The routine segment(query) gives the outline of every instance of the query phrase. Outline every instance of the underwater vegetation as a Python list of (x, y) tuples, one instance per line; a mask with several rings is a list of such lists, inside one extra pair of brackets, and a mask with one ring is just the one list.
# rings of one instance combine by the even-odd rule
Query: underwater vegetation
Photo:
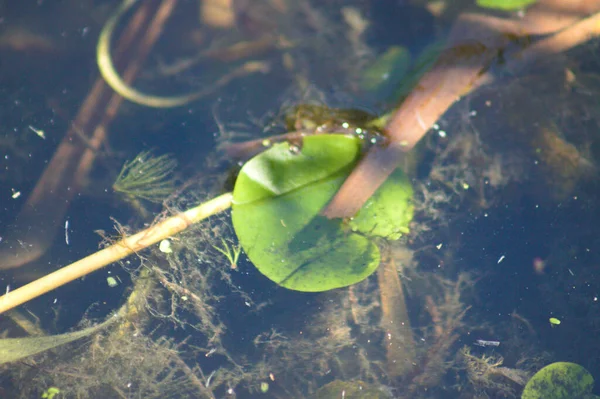
[[(358, 138), (341, 135), (317, 135), (304, 138), (299, 153), (292, 152), (288, 143), (277, 144), (246, 163), (239, 173), (233, 192), (232, 221), (235, 232), (249, 258), (261, 272), (279, 285), (291, 289), (308, 292), (319, 292), (347, 286), (360, 282), (374, 272), (380, 264), (380, 253), (376, 238), (396, 240), (408, 232), (413, 213), (412, 198), (412, 185), (400, 170), (376, 193), (366, 207), (349, 222), (331, 221), (318, 215), (360, 155), (361, 142)], [(261, 224), (260, 233), (255, 229)]]
[(591, 393), (594, 386), (594, 380), (591, 374), (584, 368), (577, 364), (566, 362), (557, 362), (549, 365), (538, 371), (528, 382), (523, 391), (521, 398), (524, 399), (563, 399), (571, 398), (594, 399), (599, 397)]
[[(585, 324), (581, 320), (596, 319), (588, 300), (569, 318), (571, 305), (561, 295), (574, 298), (570, 286), (594, 284), (595, 269), (567, 273), (575, 258), (584, 256), (596, 241), (576, 250), (570, 231), (544, 228), (555, 257), (548, 257), (548, 272), (526, 288), (544, 294), (544, 301), (534, 298), (534, 311), (525, 307), (508, 315), (488, 309), (512, 295), (532, 270), (521, 271), (514, 264), (530, 265), (515, 255), (494, 252), (508, 223), (494, 218), (502, 209), (520, 209), (531, 202), (559, 210), (572, 197), (587, 198), (589, 208), (598, 198), (580, 189), (595, 176), (593, 149), (598, 146), (599, 111), (589, 102), (589, 94), (577, 89), (578, 54), (555, 58), (548, 69), (534, 70), (533, 76), (497, 76), (501, 83), (450, 98), (465, 97), (430, 128), (420, 119), (413, 127), (431, 132), (407, 154), (403, 167), (392, 173), (354, 217), (329, 219), (320, 213), (367, 150), (391, 144), (383, 132), (389, 114), (377, 117), (349, 100), (364, 95), (377, 99), (369, 107), (396, 90), (397, 79), (421, 77), (431, 62), (412, 63), (413, 48), (395, 46), (386, 50), (368, 46), (369, 1), (319, 8), (314, 1), (238, 2), (218, 31), (196, 32), (196, 39), (222, 58), (233, 53), (238, 43), (245, 50), (253, 48), (235, 36), (231, 47), (224, 24), (239, 24), (232, 34), (267, 32), (271, 66), (285, 72), (289, 91), (282, 94), (282, 79), (250, 81), (235, 96), (219, 95), (218, 103), (233, 108), (231, 97), (252, 94), (253, 104), (242, 104), (244, 118), (253, 119), (254, 97), (265, 91), (283, 110), (268, 110), (269, 120), (257, 118), (248, 143), (225, 143), (219, 149), (252, 149), (249, 160), (229, 174), (222, 166), (233, 161), (216, 150), (202, 161), (181, 152), (185, 171), (200, 171), (191, 178), (177, 170), (175, 158), (144, 151), (124, 164), (112, 189), (140, 210), (129, 226), (115, 222), (117, 235), (104, 234), (109, 268), (85, 278), (95, 284), (121, 275), (120, 284), (110, 283), (106, 290), (61, 295), (58, 306), (43, 297), (32, 303), (32, 312), (45, 316), (34, 328), (55, 323), (45, 319), (70, 312), (69, 302), (89, 295), (93, 302), (73, 333), (65, 333), (52, 324), (41, 341), (64, 344), (51, 351), (45, 346), (35, 356), (22, 352), (19, 361), (1, 365), (7, 388), (24, 398), (47, 396), (76, 398), (561, 398), (591, 395), (594, 379), (582, 366), (565, 362), (542, 367), (565, 354), (543, 339)], [(215, 99), (187, 105), (174, 124), (205, 123)], [(320, 80), (350, 81), (342, 90), (308, 89), (316, 68), (328, 66)], [(142, 10), (143, 2), (124, 1), (107, 25), (113, 30), (134, 5)], [(482, 280), (510, 275), (511, 281), (484, 293), (477, 290)], [(237, 137), (228, 118), (216, 122), (224, 137)], [(216, 211), (198, 218), (202, 204), (223, 200)], [(103, 33), (98, 48), (109, 52), (111, 34)], [(225, 175), (234, 175), (233, 191), (223, 194)], [(465, 238), (476, 223), (487, 222), (488, 228)], [(145, 210), (145, 202), (164, 209), (156, 216)], [(183, 147), (197, 142), (197, 135), (185, 136)], [(139, 118), (123, 114), (134, 127)], [(137, 222), (147, 229), (131, 234)], [(190, 96), (175, 97), (175, 102), (189, 102)], [(22, 288), (8, 289), (4, 300)], [(18, 338), (21, 348), (34, 342)], [(172, 106), (159, 98), (154, 106)], [(452, 66), (452, 57), (445, 57), (444, 66)], [(600, 87), (586, 85), (587, 90), (600, 92)], [(277, 87), (276, 94), (267, 90), (270, 83)]]
[(177, 166), (177, 162), (171, 155), (165, 154), (159, 156), (155, 156), (149, 151), (144, 151), (130, 161), (125, 162), (113, 185), (113, 190), (123, 196), (125, 200), (145, 215), (147, 214), (140, 200), (145, 200), (154, 203), (161, 203), (170, 195), (175, 191), (175, 182), (173, 174)]

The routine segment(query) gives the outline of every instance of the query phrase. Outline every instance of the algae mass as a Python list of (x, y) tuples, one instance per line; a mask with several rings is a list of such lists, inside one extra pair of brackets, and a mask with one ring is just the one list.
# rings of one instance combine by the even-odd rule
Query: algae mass
[(566, 399), (579, 398), (586, 399), (599, 398), (591, 393), (594, 386), (594, 380), (591, 374), (584, 368), (577, 364), (566, 362), (556, 362), (543, 368), (532, 377), (524, 388), (521, 399)]

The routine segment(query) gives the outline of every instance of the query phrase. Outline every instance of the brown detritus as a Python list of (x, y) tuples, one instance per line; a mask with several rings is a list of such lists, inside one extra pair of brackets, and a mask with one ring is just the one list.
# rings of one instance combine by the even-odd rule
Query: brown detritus
[(442, 325), (442, 320), (440, 312), (433, 299), (431, 295), (427, 295), (425, 298), (426, 310), (429, 314), (433, 323), (434, 335), (437, 339), (441, 338), (444, 332)]
[(472, 354), (468, 346), (464, 346), (458, 353), (457, 360), (460, 366), (466, 370), (469, 383), (476, 392), (484, 392), (488, 395), (516, 398), (523, 387), (524, 387), (530, 376), (528, 372), (518, 369), (503, 367), (504, 360), (502, 356), (498, 355), (487, 355), (483, 354), (479, 357)]
[(386, 369), (389, 378), (396, 378), (407, 374), (413, 369), (416, 356), (416, 347), (408, 311), (406, 305), (404, 293), (399, 275), (402, 269), (402, 262), (398, 262), (388, 254), (383, 260), (377, 272), (382, 313), (380, 322), (384, 335), (384, 344), (386, 351), (387, 364)]
[(541, 169), (539, 177), (544, 183), (544, 192), (550, 192), (553, 200), (561, 201), (565, 199), (571, 195), (583, 177), (596, 170), (593, 164), (583, 156), (577, 147), (567, 141), (562, 136), (555, 125), (541, 126), (532, 136), (532, 149), (535, 153), (535, 157), (539, 160), (539, 165)]
[(431, 316), (433, 333), (430, 338), (432, 342), (428, 344), (424, 351), (421, 355), (413, 372), (407, 376), (409, 383), (407, 390), (411, 395), (422, 390), (426, 390), (438, 385), (442, 377), (452, 366), (451, 349), (459, 337), (459, 333), (464, 326), (463, 318), (470, 307), (462, 304), (461, 295), (471, 280), (466, 274), (461, 274), (455, 282), (448, 281), (438, 277), (437, 283), (443, 287), (443, 292), (439, 299), (426, 299), (427, 311)]
[(531, 323), (524, 317), (515, 311), (513, 311), (510, 316), (516, 321), (523, 325), (527, 328), (528, 333), (532, 336), (536, 336), (536, 332)]

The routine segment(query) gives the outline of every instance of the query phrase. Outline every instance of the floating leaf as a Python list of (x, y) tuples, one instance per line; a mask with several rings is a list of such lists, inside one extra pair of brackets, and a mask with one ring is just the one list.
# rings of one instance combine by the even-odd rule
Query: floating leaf
[(561, 320), (557, 318), (552, 317), (548, 319), (550, 320), (549, 321), (552, 326), (560, 325), (561, 324)]
[(537, 0), (477, 0), (477, 5), (481, 7), (509, 11), (513, 11), (523, 9), (537, 2)]
[[(330, 220), (319, 215), (320, 210), (325, 206), (337, 191), (357, 161), (360, 155), (361, 143), (357, 138), (339, 135), (320, 135), (305, 137), (301, 151), (291, 151), (289, 143), (280, 143), (252, 159), (241, 169), (233, 194), (232, 218), (235, 230), (246, 253), (261, 273), (280, 285), (290, 289), (309, 292), (324, 291), (350, 285), (363, 280), (376, 270), (380, 259), (379, 250), (372, 237), (379, 236), (395, 239), (407, 231), (407, 225), (412, 215), (410, 200), (412, 189), (408, 181), (401, 171), (396, 172), (369, 201), (353, 221), (345, 223), (340, 220)], [(397, 198), (392, 207), (387, 201)]]

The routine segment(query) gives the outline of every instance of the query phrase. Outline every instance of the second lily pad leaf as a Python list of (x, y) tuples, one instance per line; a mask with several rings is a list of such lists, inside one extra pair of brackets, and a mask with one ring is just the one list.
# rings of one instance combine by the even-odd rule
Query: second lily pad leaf
[[(246, 163), (240, 173), (234, 189), (232, 218), (236, 233), (247, 255), (261, 273), (281, 286), (295, 290), (310, 292), (325, 291), (354, 284), (366, 278), (377, 269), (380, 259), (379, 249), (373, 241), (372, 235), (382, 235), (388, 238), (397, 238), (401, 232), (406, 232), (412, 211), (410, 200), (412, 189), (406, 177), (400, 172), (395, 173), (388, 183), (384, 184), (352, 223), (347, 224), (339, 220), (332, 220), (319, 216), (319, 212), (335, 194), (360, 157), (361, 142), (357, 138), (339, 135), (319, 135), (305, 137), (300, 153), (293, 153), (287, 143), (278, 144)], [(384, 212), (378, 204), (382, 197), (400, 199), (392, 208), (399, 211)]]

